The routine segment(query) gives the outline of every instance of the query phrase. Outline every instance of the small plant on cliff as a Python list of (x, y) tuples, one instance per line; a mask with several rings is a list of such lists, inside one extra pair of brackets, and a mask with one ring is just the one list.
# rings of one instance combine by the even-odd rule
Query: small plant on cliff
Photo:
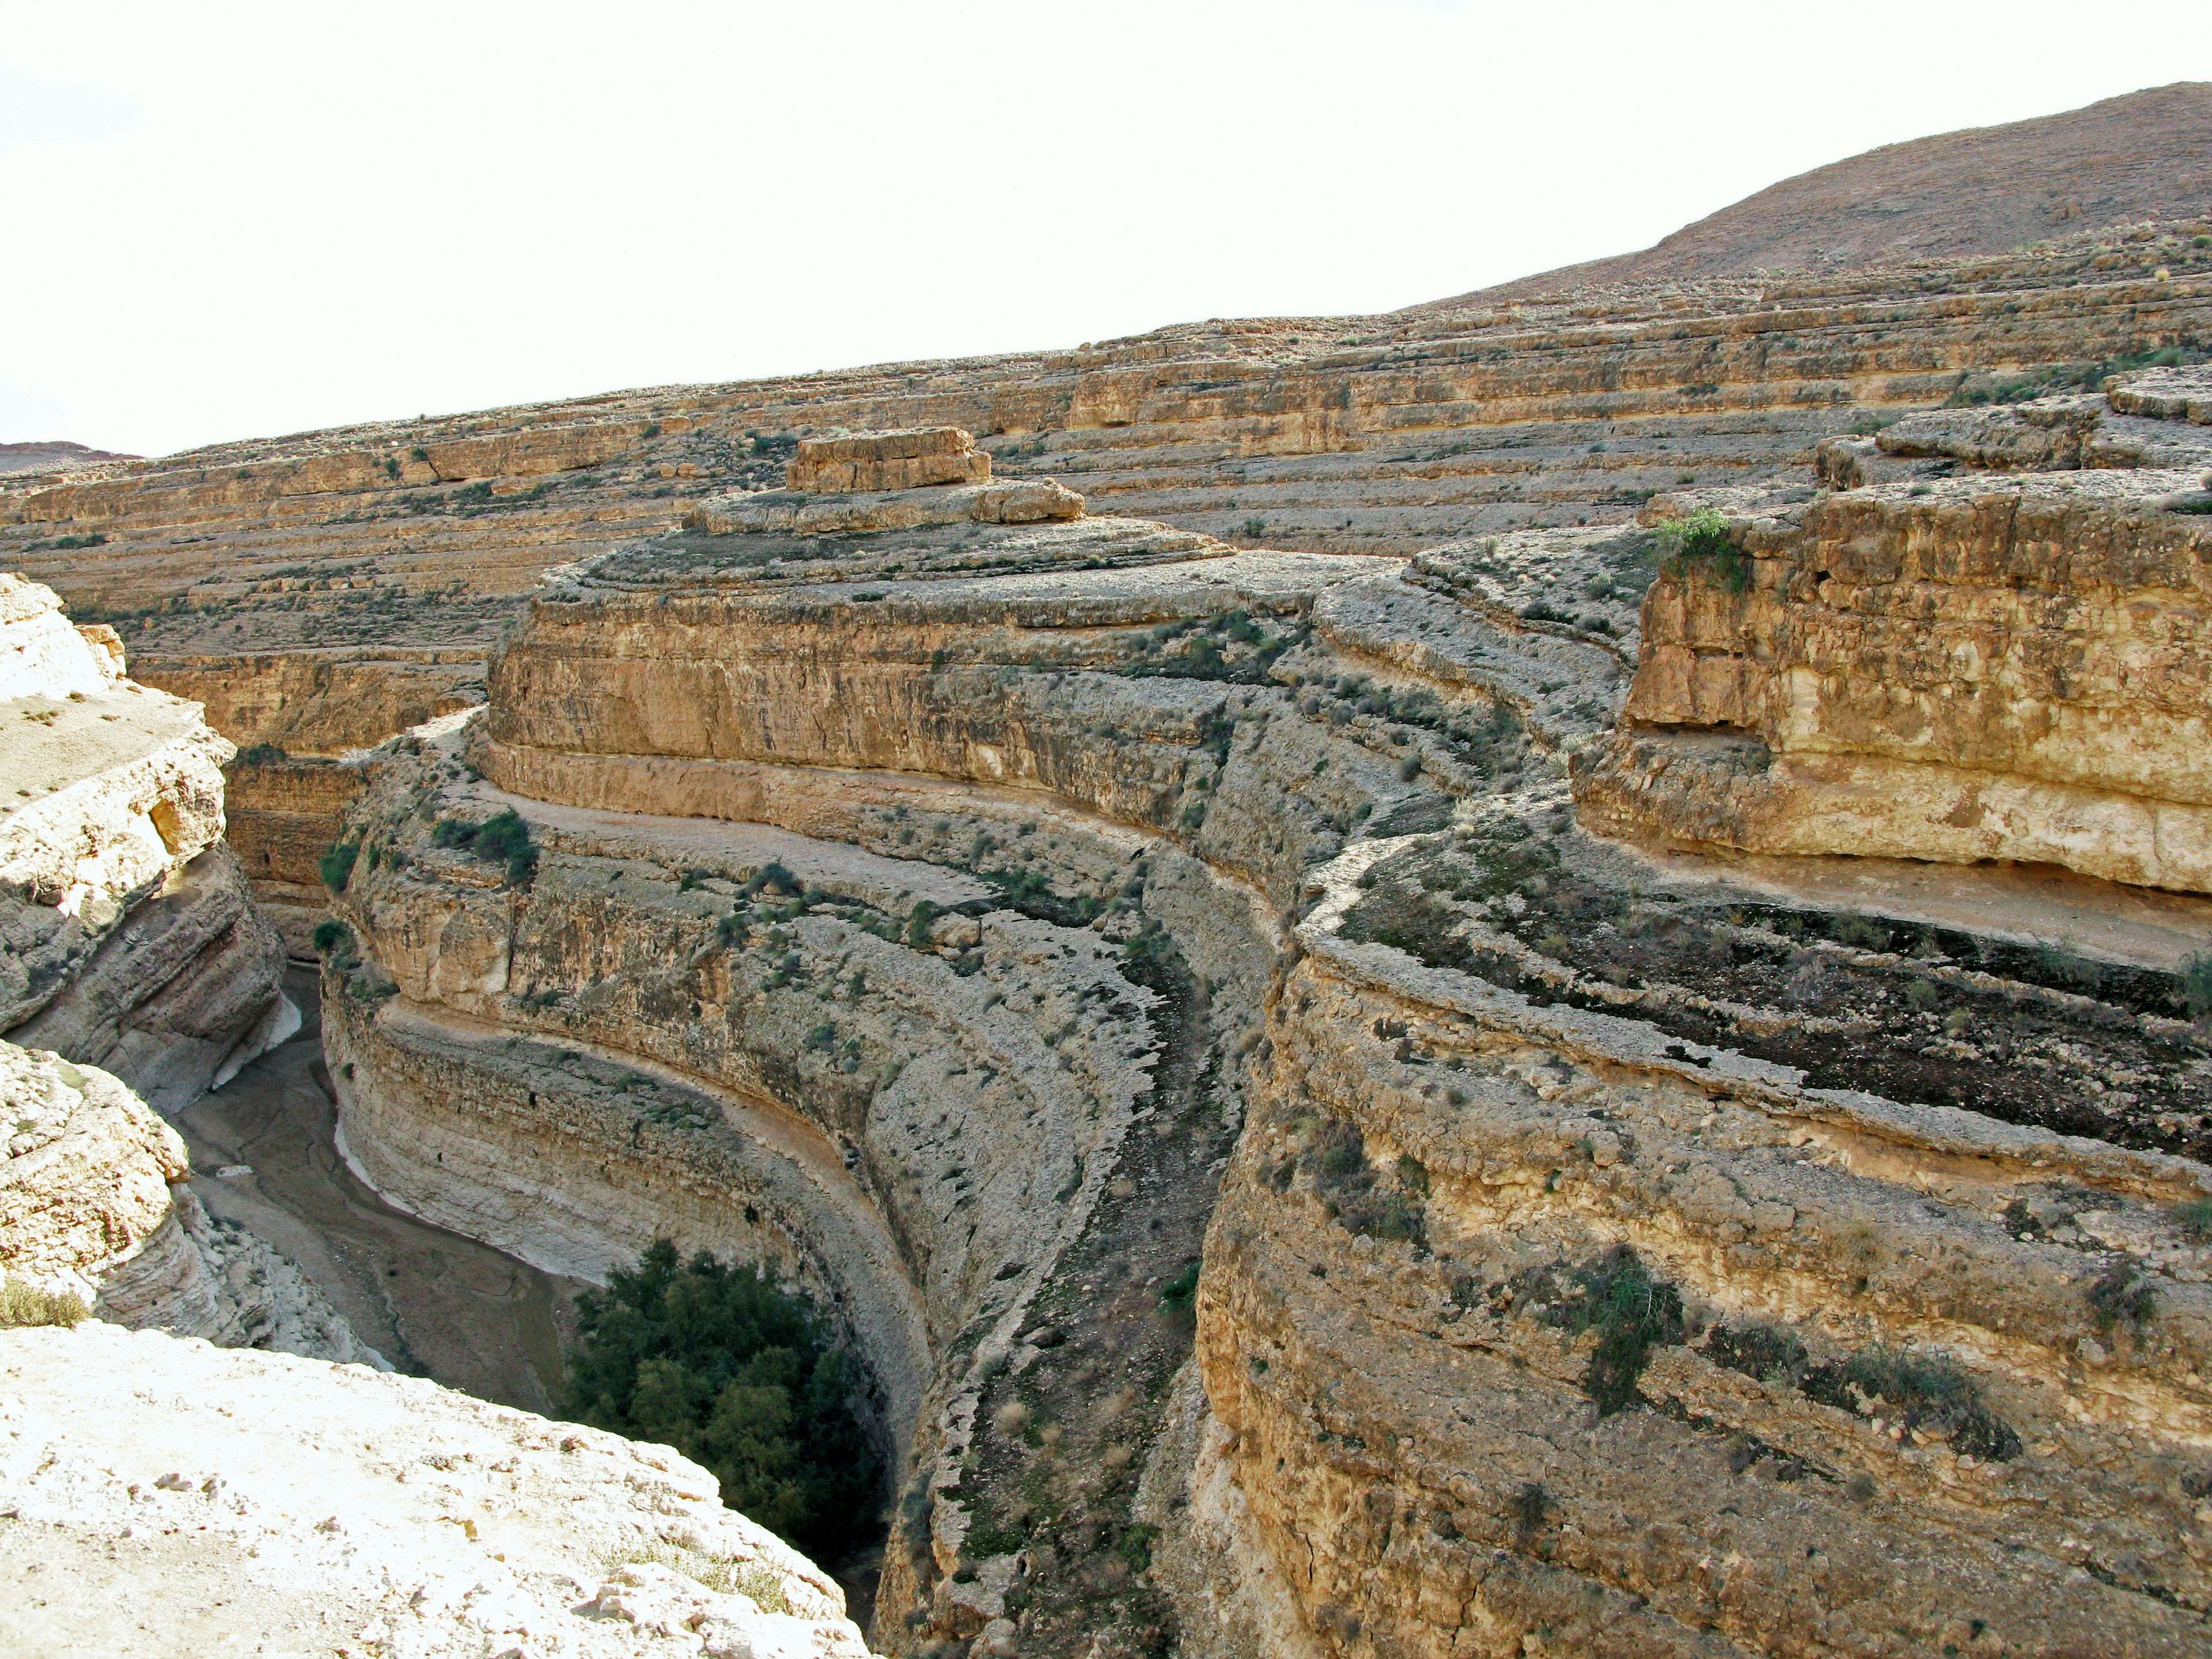
[(1844, 1360), (1814, 1366), (1806, 1371), (1798, 1387), (1810, 1399), (1843, 1409), (1869, 1412), (1878, 1408), (1909, 1431), (1941, 1431), (1954, 1448), (1990, 1461), (2008, 1461), (2021, 1450), (2017, 1434), (1983, 1403), (1975, 1381), (1953, 1361), (1940, 1354), (1914, 1353), (1876, 1345)]
[(2180, 975), (2182, 1001), (2192, 1018), (2204, 1018), (2212, 1015), (2212, 951), (2192, 955), (2183, 965)]
[(287, 751), (280, 746), (272, 743), (258, 742), (240, 750), (235, 758), (235, 764), (255, 766), (282, 762), (289, 758)]
[(1584, 1389), (1597, 1404), (1601, 1417), (1616, 1413), (1639, 1401), (1638, 1382), (1654, 1347), (1684, 1340), (1685, 1325), (1680, 1294), (1673, 1285), (1654, 1277), (1632, 1248), (1616, 1246), (1590, 1267), (1576, 1271), (1569, 1297), (1549, 1314), (1550, 1322), (1574, 1333), (1594, 1329), (1599, 1335), (1584, 1377)]
[(1657, 532), (1662, 571), (1670, 577), (1680, 580), (1694, 568), (1709, 571), (1712, 579), (1731, 593), (1741, 593), (1749, 589), (1753, 563), (1738, 544), (1727, 517), (1713, 507), (1702, 507), (1686, 517), (1661, 526)]
[(339, 955), (350, 953), (353, 938), (351, 931), (344, 922), (335, 918), (329, 918), (318, 924), (313, 932), (312, 941), (317, 955), (326, 958)]
[(880, 1459), (854, 1413), (864, 1387), (856, 1361), (831, 1340), (806, 1298), (780, 1283), (772, 1269), (722, 1264), (705, 1251), (682, 1263), (672, 1242), (660, 1239), (647, 1249), (635, 1269), (616, 1269), (605, 1291), (587, 1291), (578, 1297), (579, 1341), (568, 1355), (566, 1405), (575, 1421), (671, 1445), (714, 1473), (725, 1502), (819, 1559), (833, 1559), (866, 1541), (874, 1532)]
[(466, 850), (481, 860), (504, 865), (508, 883), (517, 887), (529, 887), (536, 872), (539, 849), (532, 838), (527, 823), (510, 808), (475, 826), (453, 818), (440, 822), (432, 834), (433, 845), (443, 848)]
[(318, 861), (319, 872), (325, 885), (334, 892), (343, 892), (347, 888), (361, 848), (357, 841), (334, 842), (324, 851)]

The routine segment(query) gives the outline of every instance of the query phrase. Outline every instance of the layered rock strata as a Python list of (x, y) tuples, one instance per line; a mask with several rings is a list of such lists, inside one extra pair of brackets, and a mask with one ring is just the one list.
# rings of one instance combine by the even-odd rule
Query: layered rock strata
[[(1877, 854), (1966, 862), (1993, 859), (2054, 864), (2117, 881), (2212, 891), (2212, 691), (2205, 678), (2205, 643), (2212, 621), (2212, 495), (2197, 471), (2122, 468), (2091, 423), (2087, 441), (2044, 471), (1971, 471), (1949, 477), (1870, 484), (1794, 506), (1763, 499), (1734, 503), (1729, 549), (1675, 562), (1650, 589), (1644, 617), (1644, 651), (1616, 737), (1578, 757), (1577, 797), (1589, 821), (1646, 836), (1767, 853)], [(1951, 445), (1958, 460), (2022, 453), (1992, 441), (1986, 421), (1973, 442)], [(2130, 453), (2171, 458), (2186, 447), (2136, 439)], [(2029, 404), (2002, 417), (2030, 434), (2045, 410)], [(1925, 422), (1918, 436), (1893, 450), (1927, 453), (1936, 441)]]
[(185, 1148), (175, 1132), (117, 1079), (94, 1067), (76, 1066), (52, 1053), (0, 1043), (0, 1092), (12, 1127), (0, 1172), (0, 1273), (45, 1297), (73, 1296), (104, 1319), (131, 1328), (157, 1327), (224, 1344), (381, 1364), (292, 1263), (249, 1231), (210, 1218), (190, 1189)]
[(485, 653), (542, 572), (670, 525), (705, 495), (781, 483), (796, 435), (955, 423), (981, 434), (1000, 477), (1059, 477), (1099, 503), (1245, 544), (1389, 554), (1529, 527), (1626, 522), (1656, 490), (1794, 477), (1807, 449), (1905, 410), (2037, 377), (2092, 378), (2107, 361), (2212, 337), (2202, 223), (2082, 236), (2016, 254), (1871, 271), (1644, 285), (1368, 319), (1243, 320), (1189, 325), (1060, 352), (870, 368), (717, 387), (664, 388), (440, 420), (354, 428), (11, 480), (0, 488), (0, 562), (28, 571), (127, 632), (142, 676), (210, 705), (214, 724), (234, 741), (316, 754), (374, 741), (477, 691)]
[[(869, 1362), (901, 1476), (874, 1635), (886, 1650), (1117, 1654), (1638, 1652), (2189, 1651), (2204, 1607), (2204, 1334), (2207, 1053), (2182, 970), (2212, 936), (2203, 901), (2020, 872), (1642, 853), (1577, 828), (1563, 762), (1607, 744), (1635, 674), (1668, 643), (1654, 534), (1604, 526), (1463, 538), (1407, 561), (1244, 550), (1162, 526), (1084, 516), (991, 522), (952, 484), (847, 496), (763, 490), (702, 504), (689, 526), (554, 575), (489, 672), (489, 708), (387, 748), (349, 819), (351, 951), (331, 966), (327, 1003), (350, 1156), (398, 1200), (513, 1249), (595, 1273), (656, 1231), (781, 1267), (823, 1301)], [(470, 850), (501, 812), (528, 826), (532, 858)], [(1838, 501), (1804, 488), (1769, 512), (1808, 521)]]
[(281, 1355), (214, 1350), (203, 1343), (94, 1322), (70, 1330), (0, 1331), (0, 1501), (10, 1516), (0, 1544), (11, 1644), (26, 1652), (349, 1651), (444, 1657), (544, 1650), (599, 1659), (684, 1652), (721, 1659), (864, 1659), (866, 1650), (834, 1580), (719, 1500), (712, 1474), (670, 1450), (471, 1399), (420, 1380)]
[(253, 910), (235, 859), (224, 844), (222, 766), (233, 747), (206, 726), (197, 706), (128, 680), (112, 629), (71, 628), (49, 589), (0, 575), (0, 718), (9, 729), (0, 789), (0, 1032), (114, 1072), (158, 1109), (172, 1112), (298, 1026), (278, 987), (283, 957), (276, 935)]

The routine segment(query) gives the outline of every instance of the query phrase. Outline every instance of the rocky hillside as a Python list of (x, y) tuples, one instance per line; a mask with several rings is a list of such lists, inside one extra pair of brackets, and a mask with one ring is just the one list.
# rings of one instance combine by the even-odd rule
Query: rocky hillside
[(2212, 207), (2212, 83), (2188, 81), (2119, 96), (2057, 115), (1941, 135), (1883, 147), (1783, 181), (1673, 234), (1649, 250), (1577, 264), (1412, 309), (1420, 312), (1536, 298), (1626, 284), (1802, 270), (1829, 271), (1919, 260), (2000, 254), (2087, 228), (2201, 216)]
[(51, 473), (102, 463), (139, 459), (137, 456), (100, 450), (67, 441), (0, 443), (0, 473), (18, 472)]

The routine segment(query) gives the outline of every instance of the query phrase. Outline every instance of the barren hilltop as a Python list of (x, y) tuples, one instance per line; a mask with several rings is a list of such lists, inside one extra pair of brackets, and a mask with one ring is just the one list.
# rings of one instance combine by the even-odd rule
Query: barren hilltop
[(2212, 82), (2185, 82), (2122, 95), (2067, 112), (1890, 144), (1783, 181), (1674, 233), (1650, 249), (1559, 269), (1407, 309), (1420, 312), (1556, 295), (1624, 283), (1796, 270), (1845, 270), (1898, 261), (1995, 254), (2063, 233), (2203, 213), (2212, 207)]

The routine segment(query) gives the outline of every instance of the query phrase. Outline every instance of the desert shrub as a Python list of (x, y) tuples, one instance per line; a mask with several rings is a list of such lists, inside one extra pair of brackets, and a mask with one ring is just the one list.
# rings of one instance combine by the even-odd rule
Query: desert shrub
[(2169, 1212), (2171, 1220), (2190, 1243), (2201, 1244), (2212, 1241), (2212, 1198), (2198, 1198), (2176, 1205)]
[(1661, 526), (1657, 532), (1662, 568), (1668, 575), (1680, 580), (1693, 568), (1704, 568), (1730, 593), (1747, 592), (1752, 578), (1752, 562), (1737, 542), (1727, 517), (1713, 507), (1703, 507), (1682, 519)]
[(2085, 1286), (2083, 1295), (2089, 1307), (2092, 1321), (2100, 1333), (2110, 1333), (2123, 1323), (2138, 1331), (2148, 1323), (2155, 1313), (2157, 1291), (2154, 1283), (2141, 1276), (2134, 1262), (2124, 1259), (2109, 1267)]
[(771, 1269), (725, 1265), (703, 1250), (685, 1264), (665, 1238), (649, 1246), (633, 1269), (616, 1269), (605, 1291), (586, 1291), (578, 1297), (579, 1340), (568, 1355), (565, 1406), (574, 1419), (637, 1438), (670, 1444), (715, 1474), (724, 1501), (819, 1559), (833, 1559), (866, 1540), (875, 1529), (880, 1459), (856, 1413), (864, 1383), (854, 1358), (832, 1340), (805, 1297), (782, 1285)]
[(1890, 943), (1889, 930), (1869, 919), (1861, 915), (1847, 914), (1838, 917), (1832, 924), (1832, 935), (1839, 943), (1872, 952), (1887, 951)]
[(1358, 1126), (1344, 1119), (1332, 1119), (1322, 1127), (1300, 1158), (1327, 1214), (1351, 1231), (1384, 1240), (1404, 1241), (1423, 1249), (1426, 1243), (1425, 1208), (1415, 1194), (1401, 1186), (1395, 1189), (1382, 1186), (1366, 1157), (1363, 1134)]
[(526, 823), (514, 809), (507, 809), (478, 825), (455, 819), (442, 820), (434, 828), (433, 845), (441, 848), (465, 850), (484, 861), (503, 865), (509, 884), (526, 888), (534, 878), (539, 852)]
[(319, 957), (329, 957), (347, 952), (351, 949), (352, 937), (350, 930), (345, 923), (332, 917), (318, 923), (312, 936), (313, 947)]
[(2201, 1018), (2212, 1014), (2212, 951), (2192, 955), (2184, 964), (2180, 975), (2182, 1000), (2191, 1018)]
[(1263, 535), (1266, 526), (1263, 518), (1254, 516), (1244, 520), (1241, 527), (1242, 534), (1248, 538), (1257, 538)]
[(1877, 1345), (1843, 1360), (1814, 1366), (1806, 1372), (1800, 1386), (1808, 1398), (1846, 1410), (1857, 1410), (1862, 1402), (1878, 1403), (1910, 1429), (1934, 1428), (1945, 1432), (1955, 1448), (1990, 1461), (2004, 1461), (2018, 1455), (2021, 1445), (2016, 1434), (1982, 1403), (1975, 1381), (1954, 1362), (1940, 1355), (1918, 1355)]
[(1516, 1543), (1522, 1548), (1528, 1548), (1540, 1533), (1551, 1505), (1549, 1495), (1541, 1483), (1529, 1482), (1521, 1486), (1508, 1501), (1508, 1511)]
[(1601, 1416), (1612, 1414), (1640, 1400), (1638, 1385), (1653, 1347), (1682, 1341), (1685, 1329), (1680, 1297), (1674, 1285), (1653, 1276), (1632, 1248), (1622, 1244), (1608, 1251), (1593, 1265), (1575, 1271), (1569, 1293), (1547, 1316), (1551, 1322), (1576, 1334), (1594, 1328), (1599, 1334), (1584, 1379), (1584, 1389), (1597, 1404)]
[(74, 1291), (51, 1292), (23, 1279), (10, 1278), (0, 1282), (0, 1327), (73, 1326), (90, 1316), (90, 1309)]
[(1201, 1270), (1201, 1263), (1194, 1261), (1188, 1263), (1182, 1271), (1164, 1286), (1159, 1296), (1159, 1305), (1171, 1315), (1180, 1317), (1194, 1316), (1195, 1297)]
[(235, 758), (236, 764), (255, 766), (282, 762), (289, 758), (287, 751), (279, 745), (267, 742), (258, 742), (239, 751)]
[(1803, 1344), (1792, 1334), (1778, 1327), (1758, 1323), (1737, 1326), (1723, 1323), (1715, 1325), (1702, 1351), (1706, 1358), (1716, 1364), (1764, 1381), (1795, 1384), (1802, 1376), (1808, 1358)]
[(347, 888), (359, 854), (359, 842), (350, 841), (333, 843), (324, 851), (318, 861), (319, 874), (325, 885), (334, 892), (343, 892)]

